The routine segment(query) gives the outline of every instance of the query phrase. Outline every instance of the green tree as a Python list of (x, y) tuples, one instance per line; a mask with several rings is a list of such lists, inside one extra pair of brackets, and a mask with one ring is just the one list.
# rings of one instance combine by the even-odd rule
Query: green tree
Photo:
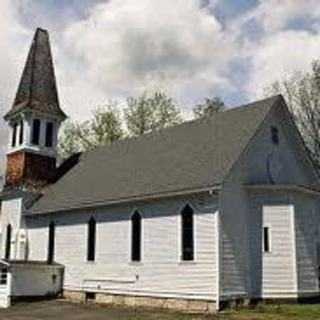
[(221, 98), (217, 97), (213, 97), (215, 98), (206, 98), (204, 102), (204, 103), (196, 105), (193, 110), (194, 116), (196, 118), (201, 118), (206, 116), (210, 116), (225, 109), (225, 105)]
[(59, 144), (59, 153), (62, 158), (66, 158), (75, 153), (91, 150), (99, 146), (107, 145), (124, 137), (124, 133), (122, 127), (121, 115), (120, 114), (117, 103), (109, 103), (107, 106), (96, 109), (93, 113), (93, 118), (90, 120), (82, 122), (67, 122), (62, 131)]
[(265, 95), (278, 94), (282, 94), (286, 100), (288, 107), (294, 118), (312, 158), (318, 167), (320, 164), (320, 60), (315, 60), (312, 64), (311, 72), (295, 72), (290, 76), (284, 80), (275, 82), (270, 86), (265, 89)]
[(145, 93), (138, 97), (131, 97), (127, 99), (127, 107), (124, 111), (124, 113), (127, 129), (130, 135), (137, 136), (151, 131), (168, 127), (182, 122), (181, 114), (179, 109), (172, 98), (168, 97), (164, 92), (156, 92), (152, 94)]

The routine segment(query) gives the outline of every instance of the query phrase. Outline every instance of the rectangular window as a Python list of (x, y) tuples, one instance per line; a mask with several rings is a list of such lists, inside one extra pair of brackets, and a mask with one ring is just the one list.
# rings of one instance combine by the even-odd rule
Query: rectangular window
[(40, 139), (40, 129), (41, 123), (39, 119), (35, 119), (33, 120), (32, 133), (32, 141), (31, 139), (32, 144), (37, 145), (39, 145)]
[(271, 252), (270, 234), (270, 228), (268, 227), (264, 227), (263, 230), (263, 248), (264, 252)]
[(24, 123), (22, 119), (20, 122), (20, 126), (19, 141), (20, 146), (23, 142), (24, 136)]
[(16, 123), (14, 125), (13, 123), (12, 134), (12, 147), (15, 147), (16, 146), (17, 132), (17, 127), (18, 127)]
[(53, 143), (53, 124), (52, 122), (48, 122), (46, 125), (46, 135), (45, 146), (48, 147), (52, 147)]

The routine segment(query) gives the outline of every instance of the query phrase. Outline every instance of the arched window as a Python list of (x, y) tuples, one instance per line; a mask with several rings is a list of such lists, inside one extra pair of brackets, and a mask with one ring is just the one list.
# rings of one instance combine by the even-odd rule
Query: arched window
[(94, 218), (93, 217), (89, 220), (88, 225), (88, 236), (87, 255), (87, 260), (90, 261), (95, 261), (95, 255), (96, 237), (96, 222)]
[(23, 120), (20, 121), (20, 125), (19, 140), (19, 141), (20, 146), (23, 142), (24, 136), (24, 124)]
[(40, 139), (40, 129), (41, 123), (39, 119), (35, 119), (33, 120), (32, 133), (32, 141), (31, 139), (32, 144), (37, 145), (39, 145)]
[(142, 235), (141, 229), (142, 225), (141, 224), (142, 219), (140, 213), (136, 211), (132, 216), (131, 219), (131, 246), (132, 244), (131, 251), (131, 260), (135, 262), (137, 262), (141, 261), (141, 233)]
[(48, 263), (52, 263), (54, 262), (55, 248), (55, 224), (56, 223), (52, 222), (49, 224), (49, 228), (48, 245)]
[(11, 144), (13, 148), (14, 147), (16, 146), (17, 134), (17, 130), (18, 126), (17, 123), (14, 123), (12, 129), (12, 140)]
[(9, 223), (9, 225), (7, 225), (6, 232), (6, 240), (5, 255), (5, 259), (8, 260), (10, 259), (11, 251), (11, 237), (12, 231), (12, 227)]
[(182, 232), (181, 236), (182, 244), (182, 260), (186, 261), (190, 261), (194, 260), (194, 213), (192, 208), (188, 205), (182, 210), (181, 216), (182, 224), (181, 228)]
[(53, 123), (51, 122), (47, 122), (46, 127), (46, 133), (45, 146), (48, 147), (52, 147), (53, 143)]

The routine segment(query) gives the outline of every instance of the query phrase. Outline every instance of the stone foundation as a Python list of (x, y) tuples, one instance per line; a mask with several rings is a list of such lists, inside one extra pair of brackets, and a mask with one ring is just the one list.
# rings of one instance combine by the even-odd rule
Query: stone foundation
[(93, 299), (92, 295), (88, 300), (86, 293), (82, 291), (73, 291), (65, 290), (63, 296), (68, 300), (74, 302), (87, 303), (85, 302), (96, 303), (102, 305), (106, 305), (123, 306), (134, 307), (149, 308), (164, 309), (174, 311), (179, 311), (187, 313), (207, 313), (209, 314), (216, 313), (216, 305), (214, 301), (194, 300), (184, 299), (166, 298), (144, 297), (138, 296), (120, 295), (116, 295), (104, 293), (95, 293)]

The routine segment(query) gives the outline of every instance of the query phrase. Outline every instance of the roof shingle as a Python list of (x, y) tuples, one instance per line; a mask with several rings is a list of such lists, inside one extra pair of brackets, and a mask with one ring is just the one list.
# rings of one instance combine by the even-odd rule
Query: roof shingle
[(51, 52), (48, 31), (38, 28), (35, 34), (27, 59), (20, 82), (13, 105), (10, 111), (5, 115), (5, 119), (8, 119), (17, 113), (24, 110), (32, 110), (61, 117), (63, 119), (67, 118), (65, 114), (60, 108), (56, 84), (54, 69)]
[(79, 158), (79, 163), (54, 184), (47, 188), (42, 198), (33, 205), (32, 213), (55, 212), (85, 206), (118, 201), (125, 199), (170, 193), (179, 191), (203, 188), (221, 184), (233, 165), (237, 160), (271, 108), (279, 101), (280, 95), (244, 106), (218, 113), (212, 116), (197, 120), (184, 123), (180, 125), (134, 138), (118, 141), (107, 147), (102, 147), (90, 152), (85, 153)]

